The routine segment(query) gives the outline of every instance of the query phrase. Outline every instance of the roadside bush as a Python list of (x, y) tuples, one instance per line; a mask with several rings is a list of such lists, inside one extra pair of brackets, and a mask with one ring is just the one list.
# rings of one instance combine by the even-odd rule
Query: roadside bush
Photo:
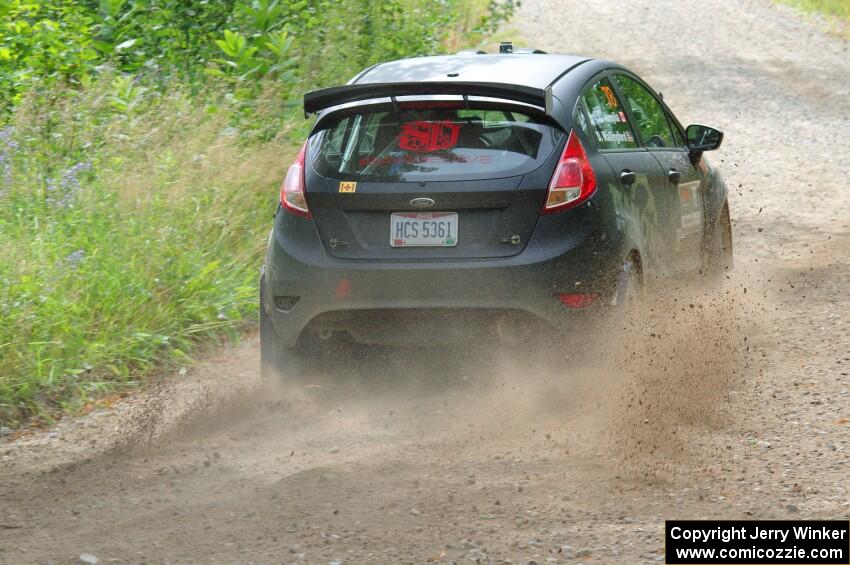
[(0, 0), (0, 106), (8, 112), (31, 88), (46, 91), (62, 86), (86, 86), (106, 68), (135, 75), (163, 86), (176, 79), (193, 86), (206, 85), (206, 75), (226, 77), (243, 88), (234, 93), (248, 99), (262, 90), (258, 83), (261, 79), (273, 79), (284, 94), (295, 92), (300, 84), (320, 85), (336, 81), (362, 67), (385, 59), (435, 53), (456, 36), (475, 43), (513, 13), (515, 0), (381, 0), (225, 0), (190, 2), (183, 0), (54, 0), (45, 3), (28, 0)]

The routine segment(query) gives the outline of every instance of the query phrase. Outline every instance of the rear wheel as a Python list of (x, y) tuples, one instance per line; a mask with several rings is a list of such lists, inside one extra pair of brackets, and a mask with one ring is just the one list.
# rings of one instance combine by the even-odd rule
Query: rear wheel
[(270, 316), (266, 310), (265, 293), (263, 282), (261, 279), (260, 288), (260, 362), (261, 377), (265, 380), (284, 377), (296, 376), (302, 373), (306, 367), (305, 357), (297, 347), (287, 347), (283, 346), (271, 320)]
[(733, 250), (731, 220), (727, 201), (723, 207), (708, 239), (704, 253), (704, 271), (706, 280), (713, 284), (721, 284), (725, 275), (733, 266)]

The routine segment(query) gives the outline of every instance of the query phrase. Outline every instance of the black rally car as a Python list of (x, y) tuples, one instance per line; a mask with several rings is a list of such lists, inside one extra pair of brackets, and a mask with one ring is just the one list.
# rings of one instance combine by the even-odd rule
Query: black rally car
[(305, 94), (304, 112), (318, 115), (310, 135), (286, 175), (260, 281), (262, 364), (266, 372), (285, 368), (304, 349), (338, 335), (361, 343), (412, 344), (454, 343), (490, 332), (506, 337), (517, 327), (536, 328), (527, 338), (551, 339), (546, 332), (583, 331), (589, 318), (622, 310), (641, 288), (655, 280), (697, 273), (717, 277), (731, 262), (731, 235), (726, 187), (702, 154), (721, 145), (723, 133), (700, 124), (683, 128), (659, 95), (630, 70), (610, 61), (506, 47), (498, 54), (468, 53), (390, 61), (365, 69), (347, 84)]

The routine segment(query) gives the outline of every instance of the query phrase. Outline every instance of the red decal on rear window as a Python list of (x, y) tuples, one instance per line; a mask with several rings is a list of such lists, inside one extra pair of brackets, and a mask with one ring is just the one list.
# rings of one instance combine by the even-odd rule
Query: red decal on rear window
[(449, 121), (419, 121), (407, 123), (402, 125), (399, 144), (403, 150), (418, 152), (428, 152), (451, 148), (457, 143), (460, 125)]

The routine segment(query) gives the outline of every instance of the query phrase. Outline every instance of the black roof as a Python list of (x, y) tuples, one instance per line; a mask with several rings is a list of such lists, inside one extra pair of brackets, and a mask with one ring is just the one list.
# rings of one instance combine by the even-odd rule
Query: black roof
[(408, 58), (379, 64), (369, 68), (353, 80), (353, 84), (414, 82), (497, 82), (542, 89), (547, 87), (568, 70), (591, 59), (586, 57), (556, 54), (464, 54)]

